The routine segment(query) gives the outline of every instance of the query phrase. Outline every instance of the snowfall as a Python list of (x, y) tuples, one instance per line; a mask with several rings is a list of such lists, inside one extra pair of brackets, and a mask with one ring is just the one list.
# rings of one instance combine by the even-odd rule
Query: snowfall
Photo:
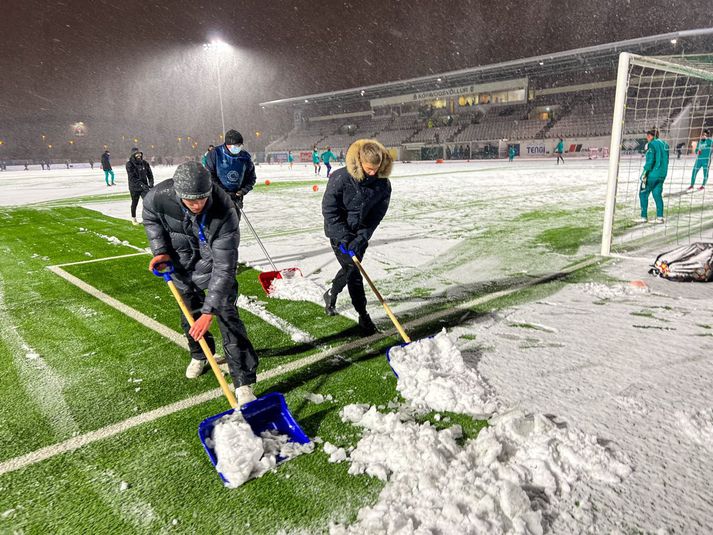
[[(341, 418), (363, 430), (358, 444), (320, 444), (331, 462), (346, 462), (351, 474), (368, 474), (386, 482), (377, 502), (361, 510), (352, 526), (335, 519), (329, 529), (334, 533), (450, 533), (713, 532), (713, 389), (709, 386), (713, 371), (713, 286), (673, 283), (646, 274), (656, 254), (674, 247), (664, 235), (657, 243), (601, 264), (610, 281), (569, 284), (550, 296), (488, 314), (468, 314), (458, 326), (390, 352), (391, 364), (399, 376), (398, 395), (388, 407), (372, 407), (368, 400), (342, 408)], [(605, 199), (607, 162), (569, 159), (563, 167), (551, 161), (427, 163), (399, 163), (394, 167), (392, 203), (364, 258), (364, 265), (398, 315), (486, 288), (493, 281), (515, 281), (550, 274), (572, 263), (575, 258), (522, 244), (546, 228), (547, 221), (517, 218), (530, 211), (582, 210), (582, 219)], [(255, 191), (246, 197), (244, 210), (279, 268), (299, 267), (304, 277), (297, 292), (316, 303), (338, 267), (323, 233), (320, 206), (323, 183), (315, 193), (311, 186)], [(117, 169), (117, 187), (107, 189), (99, 170), (77, 169), (0, 172), (0, 205), (8, 206), (127, 190), (125, 173)], [(433, 410), (440, 423), (448, 423), (446, 412), (460, 412), (490, 421), (477, 437), (464, 440), (457, 425), (438, 430), (418, 417)], [(258, 181), (308, 181), (315, 176), (308, 166), (257, 166)], [(246, 226), (242, 225), (240, 260), (260, 270), (272, 269)], [(111, 217), (129, 219), (129, 200), (79, 203)], [(669, 180), (668, 203), (688, 184), (684, 173)], [(371, 316), (386, 330), (389, 323), (375, 299), (369, 294)], [(259, 311), (263, 296), (244, 296), (240, 305)], [(345, 292), (337, 303), (340, 313), (354, 317)], [(158, 181), (172, 176), (173, 168), (156, 168)], [(577, 257), (598, 253), (597, 246), (580, 247)], [(307, 335), (298, 330), (289, 333), (296, 341)], [(252, 469), (242, 468), (246, 478), (254, 475)], [(314, 395), (312, 402), (333, 402)]]

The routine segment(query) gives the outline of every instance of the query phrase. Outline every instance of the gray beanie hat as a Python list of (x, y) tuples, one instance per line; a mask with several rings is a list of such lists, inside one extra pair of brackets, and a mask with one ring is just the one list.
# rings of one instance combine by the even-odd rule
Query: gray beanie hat
[(193, 161), (188, 161), (179, 165), (176, 170), (173, 177), (175, 191), (180, 198), (190, 200), (206, 198), (210, 196), (212, 189), (212, 185), (210, 173), (200, 163)]

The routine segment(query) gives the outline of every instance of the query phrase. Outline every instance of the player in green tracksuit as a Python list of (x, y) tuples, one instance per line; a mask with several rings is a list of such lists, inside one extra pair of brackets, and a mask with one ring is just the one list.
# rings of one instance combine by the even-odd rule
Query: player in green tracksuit
[(564, 149), (564, 142), (562, 138), (560, 138), (558, 143), (556, 146), (555, 151), (554, 151), (557, 156), (557, 165), (559, 165), (560, 159), (564, 165), (564, 161), (563, 157)]
[(667, 144), (658, 138), (659, 132), (654, 128), (646, 132), (648, 147), (646, 154), (646, 159), (642, 176), (639, 196), (641, 208), (641, 222), (647, 222), (648, 200), (649, 195), (652, 194), (656, 205), (656, 223), (663, 223), (663, 200), (662, 196), (663, 184), (666, 178), (667, 174), (669, 155), (669, 148)]
[(315, 171), (315, 174), (319, 174), (321, 167), (320, 158), (317, 150), (315, 145), (315, 147), (313, 147), (312, 158)]
[(697, 157), (692, 171), (691, 184), (687, 191), (693, 191), (697, 174), (699, 169), (703, 169), (703, 184), (698, 188), (700, 192), (704, 189), (708, 179), (711, 156), (711, 151), (712, 141), (710, 137), (710, 130), (707, 129), (703, 131), (702, 136), (697, 145), (696, 151)]
[(516, 150), (514, 146), (510, 145), (508, 151), (508, 156), (509, 162), (512, 162), (513, 161), (516, 154)]
[(320, 158), (324, 163), (327, 170), (327, 178), (329, 178), (331, 173), (331, 166), (330, 161), (337, 158), (331, 151), (331, 147), (328, 146), (325, 151), (321, 154)]
[(291, 152), (292, 151), (288, 151), (288, 159), (289, 169), (292, 170), (293, 168), (294, 158)]

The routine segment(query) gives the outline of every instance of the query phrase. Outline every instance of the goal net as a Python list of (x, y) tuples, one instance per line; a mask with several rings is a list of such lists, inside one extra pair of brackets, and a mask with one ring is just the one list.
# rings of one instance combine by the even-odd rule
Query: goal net
[[(699, 241), (713, 241), (713, 179), (701, 190), (711, 162), (706, 140), (702, 142), (705, 129), (713, 132), (713, 55), (650, 58), (622, 52), (619, 62), (614, 110), (602, 246), (602, 254), (625, 253), (654, 245), (657, 250), (664, 246)], [(655, 197), (659, 193), (652, 187), (660, 181), (642, 180), (648, 150), (646, 132), (656, 129), (668, 153), (668, 166), (660, 197), (663, 202), (663, 222), (657, 219)], [(647, 223), (642, 221), (642, 203), (647, 203)]]

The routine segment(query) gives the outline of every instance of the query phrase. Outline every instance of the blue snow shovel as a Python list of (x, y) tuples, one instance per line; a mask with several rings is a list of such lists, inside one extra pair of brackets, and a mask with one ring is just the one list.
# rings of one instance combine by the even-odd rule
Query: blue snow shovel
[[(339, 248), (342, 253), (350, 256), (353, 262), (367, 282), (374, 293), (384, 308), (388, 316), (391, 320), (404, 342), (400, 347), (410, 344), (411, 340), (398, 320), (364, 269), (356, 254), (353, 250), (348, 250), (344, 244), (340, 244)], [(391, 365), (389, 354), (392, 348), (387, 349), (386, 356), (393, 373), (398, 379), (398, 375)]]
[[(245, 420), (251, 427), (254, 434), (258, 436), (265, 431), (274, 431), (288, 436), (290, 441), (302, 444), (309, 443), (309, 439), (299, 426), (290, 412), (283, 395), (275, 392), (267, 394), (242, 406), (240, 410)], [(199, 437), (212, 464), (217, 466), (217, 460), (214, 449), (210, 444), (213, 428), (217, 420), (234, 412), (238, 406), (236, 398), (229, 388), (207, 342), (203, 336), (198, 341), (224, 394), (232, 409), (205, 419), (199, 426)], [(173, 265), (170, 261), (160, 264), (161, 269), (154, 268), (153, 273), (166, 281), (184, 316), (192, 327), (195, 321), (173, 281), (171, 275), (174, 271)], [(227, 483), (227, 479), (222, 473), (218, 472), (222, 480)], [(278, 457), (278, 463), (284, 460)]]

